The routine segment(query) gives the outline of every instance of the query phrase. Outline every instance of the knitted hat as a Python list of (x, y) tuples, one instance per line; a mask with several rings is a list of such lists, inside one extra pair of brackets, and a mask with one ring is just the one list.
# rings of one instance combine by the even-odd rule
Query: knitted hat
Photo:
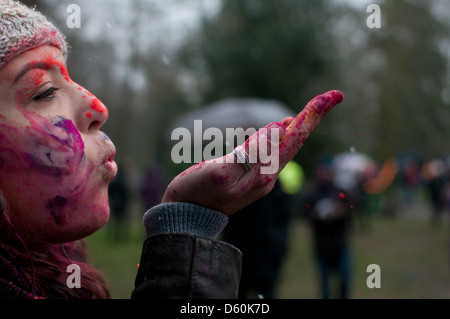
[(52, 45), (60, 49), (65, 58), (67, 54), (67, 46), (65, 38), (61, 32), (39, 12), (28, 7), (16, 1), (10, 0), (0, 0), (0, 69), (6, 65), (10, 61), (22, 53), (42, 45)]

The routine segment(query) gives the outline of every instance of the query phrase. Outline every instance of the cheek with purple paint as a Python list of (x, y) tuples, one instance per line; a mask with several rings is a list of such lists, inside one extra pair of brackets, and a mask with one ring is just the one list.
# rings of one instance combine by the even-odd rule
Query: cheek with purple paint
[[(57, 49), (43, 46), (34, 51), (35, 60), (26, 61), (28, 65), (39, 65), (39, 68), (29, 70), (18, 82), (18, 89), (11, 98), (8, 93), (1, 102), (0, 127), (0, 191), (8, 203), (8, 211), (16, 228), (20, 235), (32, 235), (33, 240), (39, 237), (44, 241), (61, 242), (83, 238), (104, 225), (109, 217), (107, 187), (111, 174), (111, 169), (106, 173), (105, 166), (101, 162), (97, 150), (102, 150), (99, 141), (95, 134), (83, 135), (76, 124), (86, 124), (73, 111), (88, 112), (96, 122), (101, 124), (105, 117), (99, 117), (97, 112), (107, 115), (107, 109), (102, 103), (86, 90), (70, 80), (64, 61)], [(73, 105), (59, 105), (63, 101), (74, 101)], [(60, 93), (53, 95), (50, 89), (55, 87)], [(86, 102), (80, 104), (80, 97)], [(60, 95), (61, 99), (52, 99)], [(73, 94), (78, 89), (80, 94)], [(61, 80), (58, 70), (62, 76)]]
[(84, 143), (78, 130), (70, 120), (60, 116), (55, 116), (48, 119), (33, 112), (22, 109), (21, 113), (29, 121), (29, 125), (21, 127), (0, 123), (0, 181), (5, 184), (17, 183), (32, 189), (39, 189), (36, 198), (32, 198), (32, 192), (28, 192), (31, 200), (44, 201), (43, 206), (48, 209), (52, 218), (57, 225), (63, 225), (65, 221), (66, 210), (73, 209), (85, 191), (93, 166), (87, 164), (84, 149)]

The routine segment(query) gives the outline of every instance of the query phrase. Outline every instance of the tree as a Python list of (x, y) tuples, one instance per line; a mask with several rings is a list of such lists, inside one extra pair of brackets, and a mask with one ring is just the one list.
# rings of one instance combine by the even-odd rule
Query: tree
[(325, 73), (330, 42), (327, 26), (328, 15), (326, 1), (260, 0), (241, 0), (224, 1), (217, 16), (205, 17), (196, 38), (188, 38), (184, 53), (188, 66), (200, 76), (207, 76), (207, 83), (203, 83), (204, 102), (210, 102), (227, 96), (253, 96), (277, 99), (294, 107), (311, 82), (315, 80)]
[[(280, 100), (297, 112), (314, 96), (332, 88), (328, 77), (332, 73), (333, 63), (332, 53), (334, 46), (331, 35), (331, 15), (328, 1), (322, 0), (307, 1), (289, 0), (232, 0), (221, 2), (220, 10), (216, 15), (204, 17), (197, 33), (189, 37), (180, 55), (181, 59), (192, 73), (197, 85), (193, 88), (200, 93), (201, 99), (197, 102), (202, 105), (230, 96), (255, 97)], [(311, 137), (310, 145), (323, 145), (319, 135)], [(315, 157), (309, 157), (309, 161), (315, 161)]]
[(431, 2), (404, 0), (396, 1), (385, 1), (382, 5), (382, 12), (385, 20), (381, 29), (375, 29), (370, 33), (367, 50), (377, 58), (377, 67), (372, 70), (371, 74), (377, 86), (376, 103), (377, 108), (375, 115), (377, 119), (373, 128), (378, 133), (374, 136), (378, 142), (377, 152), (381, 158), (392, 157), (403, 152), (419, 152), (419, 154), (440, 155), (443, 149), (447, 148), (450, 135), (448, 128), (448, 121), (450, 117), (449, 106), (443, 99), (443, 94), (446, 84), (448, 73), (448, 61), (441, 47), (443, 42), (449, 35), (449, 27), (436, 19), (431, 10)]

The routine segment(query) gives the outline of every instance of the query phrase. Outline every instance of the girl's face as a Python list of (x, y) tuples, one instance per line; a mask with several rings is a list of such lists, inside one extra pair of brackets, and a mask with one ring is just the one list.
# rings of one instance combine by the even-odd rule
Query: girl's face
[(64, 58), (59, 50), (52, 46), (45, 45), (23, 53), (7, 64), (0, 72), (0, 189), (8, 204), (7, 210), (12, 223), (25, 241), (55, 243), (76, 240), (84, 237), (99, 229), (108, 221), (109, 209), (107, 186), (117, 171), (117, 166), (114, 161), (115, 147), (108, 137), (99, 130), (108, 117), (108, 110), (96, 97), (82, 87), (70, 80), (67, 71)]

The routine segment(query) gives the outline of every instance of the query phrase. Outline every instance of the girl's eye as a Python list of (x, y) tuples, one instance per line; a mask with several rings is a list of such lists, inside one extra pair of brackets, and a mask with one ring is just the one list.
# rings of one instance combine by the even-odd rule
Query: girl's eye
[(55, 95), (54, 93), (60, 88), (51, 87), (50, 88), (34, 97), (33, 100), (34, 101), (40, 101), (48, 99), (51, 99), (55, 97)]

